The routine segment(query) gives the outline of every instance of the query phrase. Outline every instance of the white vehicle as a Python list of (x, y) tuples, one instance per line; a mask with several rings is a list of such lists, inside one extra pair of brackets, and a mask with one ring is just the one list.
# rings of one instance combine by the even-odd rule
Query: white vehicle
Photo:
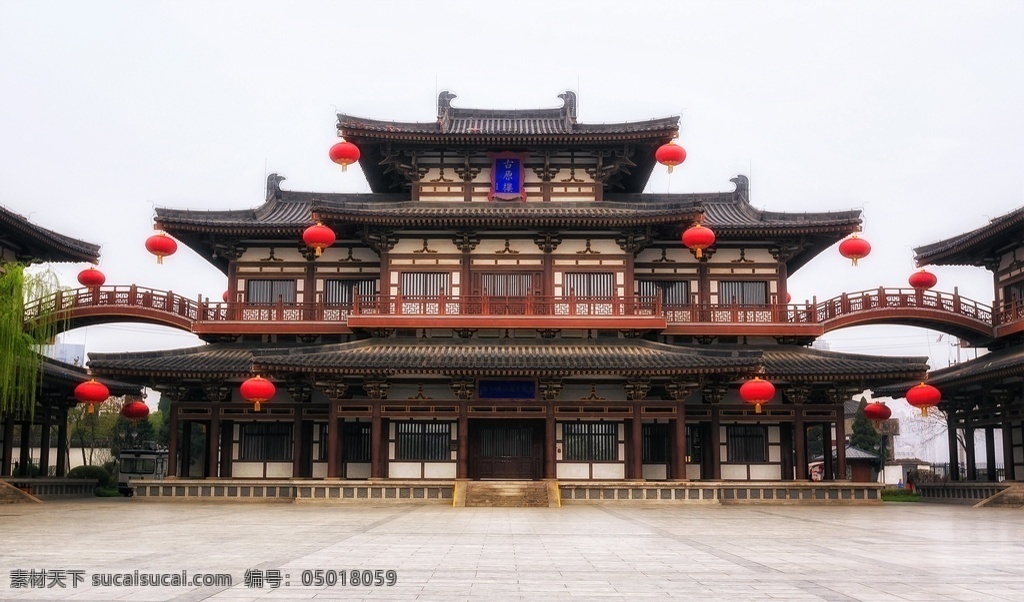
[(163, 479), (167, 473), (168, 451), (151, 442), (146, 442), (140, 449), (125, 449), (121, 451), (118, 464), (119, 468), (118, 490), (122, 495), (131, 496), (133, 492), (131, 481)]

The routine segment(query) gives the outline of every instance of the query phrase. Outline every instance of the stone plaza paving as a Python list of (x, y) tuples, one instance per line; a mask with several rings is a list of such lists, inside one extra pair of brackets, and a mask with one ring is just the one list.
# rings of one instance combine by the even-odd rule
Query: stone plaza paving
[[(456, 508), (439, 505), (339, 505), (248, 503), (169, 503), (119, 499), (97, 499), (0, 506), (0, 600), (117, 600), (423, 600), (678, 599), (691, 600), (1024, 600), (1024, 510), (916, 504), (840, 507), (804, 506), (566, 506), (560, 509)], [(234, 585), (145, 587), (92, 585), (106, 573), (228, 573)], [(335, 578), (352, 570), (396, 570), (396, 585), (302, 585), (302, 579)], [(71, 585), (76, 570), (83, 582)]]

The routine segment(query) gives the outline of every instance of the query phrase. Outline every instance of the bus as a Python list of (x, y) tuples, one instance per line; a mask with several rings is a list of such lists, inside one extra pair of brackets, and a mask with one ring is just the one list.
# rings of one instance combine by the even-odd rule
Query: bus
[(118, 489), (121, 494), (129, 497), (133, 495), (132, 481), (163, 479), (167, 474), (168, 449), (158, 447), (154, 442), (145, 442), (141, 447), (130, 449), (123, 449), (120, 454), (118, 464), (119, 471)]

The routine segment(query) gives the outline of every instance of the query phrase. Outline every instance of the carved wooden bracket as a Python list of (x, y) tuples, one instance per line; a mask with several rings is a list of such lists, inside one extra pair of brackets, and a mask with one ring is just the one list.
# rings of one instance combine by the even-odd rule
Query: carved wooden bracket
[(709, 382), (702, 383), (701, 390), (703, 400), (707, 403), (716, 404), (720, 403), (728, 390), (728, 387), (726, 383), (719, 381), (707, 381)]
[(683, 401), (700, 388), (700, 383), (696, 382), (688, 381), (681, 379), (673, 379), (664, 386), (668, 394), (669, 398), (675, 401)]
[(786, 398), (790, 400), (793, 403), (798, 405), (803, 404), (807, 401), (811, 393), (811, 387), (804, 385), (796, 385), (787, 388), (783, 391)]
[(646, 398), (647, 395), (651, 388), (651, 383), (649, 379), (633, 379), (626, 382), (624, 386), (628, 400), (635, 401), (641, 401)]
[(299, 403), (308, 403), (312, 394), (312, 387), (311, 383), (308, 379), (300, 378), (290, 379), (285, 383), (285, 387), (294, 402)]
[(541, 395), (544, 400), (549, 401), (556, 399), (560, 395), (564, 388), (563, 382), (557, 379), (550, 379), (548, 380), (541, 380), (539, 383)]
[(456, 247), (462, 252), (471, 251), (477, 247), (481, 241), (481, 239), (478, 233), (473, 231), (457, 231), (453, 237), (452, 240)]
[[(633, 230), (624, 232), (614, 240), (624, 252), (631, 253), (634, 257), (652, 243), (653, 239), (650, 231)], [(662, 249), (662, 261), (670, 261), (665, 258), (665, 249)]]
[(475, 393), (475, 382), (472, 380), (454, 379), (448, 384), (454, 394), (462, 401), (468, 401), (472, 399)]
[(206, 381), (201, 385), (205, 396), (212, 402), (221, 402), (227, 400), (232, 389), (221, 381)]
[(364, 380), (363, 387), (369, 397), (375, 400), (382, 400), (386, 399), (391, 385), (383, 380), (372, 380), (368, 379)]
[(333, 401), (337, 401), (343, 398), (346, 394), (348, 390), (348, 383), (338, 380), (325, 381), (327, 382), (318, 383), (318, 386), (327, 398)]
[(562, 238), (558, 232), (548, 231), (543, 231), (534, 236), (534, 242), (542, 252), (549, 253), (553, 252), (562, 242)]

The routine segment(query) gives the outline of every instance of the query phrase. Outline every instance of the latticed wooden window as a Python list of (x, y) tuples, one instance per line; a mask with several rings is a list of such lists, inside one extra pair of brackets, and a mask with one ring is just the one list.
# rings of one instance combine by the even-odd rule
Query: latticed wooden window
[(668, 423), (646, 423), (642, 425), (642, 459), (643, 463), (663, 464), (668, 462), (670, 457), (670, 450), (671, 436)]
[(570, 272), (563, 275), (563, 295), (573, 295), (580, 297), (614, 297), (614, 274), (597, 272)]
[(563, 426), (563, 459), (569, 461), (601, 462), (606, 461), (616, 461), (618, 457), (617, 423), (611, 422), (565, 422)]
[(525, 297), (533, 292), (535, 275), (531, 273), (484, 273), (479, 275), (479, 286), (480, 294), (485, 294), (492, 297)]
[(377, 294), (378, 284), (378, 279), (329, 279), (324, 282), (323, 303), (330, 305), (342, 305), (347, 306), (352, 305), (354, 299), (357, 294), (361, 297), (370, 297)]
[(661, 297), (662, 305), (666, 307), (676, 306), (680, 306), (689, 304), (689, 287), (687, 282), (683, 281), (673, 281), (639, 280), (637, 283), (637, 292), (640, 297), (646, 299), (651, 299)]
[(765, 305), (768, 301), (768, 283), (764, 281), (720, 281), (718, 285), (718, 296), (720, 304), (757, 305)]
[(346, 462), (359, 463), (371, 462), (371, 424), (367, 422), (345, 422), (343, 430), (344, 459)]
[(426, 421), (400, 421), (394, 423), (396, 427), (396, 440), (395, 451), (397, 460), (430, 461), (450, 460), (451, 424), (446, 422)]
[(727, 446), (728, 462), (733, 463), (756, 462), (767, 462), (767, 427), (760, 425), (737, 425), (727, 427)]
[(294, 303), (296, 299), (296, 280), (270, 279), (251, 279), (246, 282), (246, 302), (257, 304), (269, 304), (276, 303), (280, 300), (284, 303)]
[(448, 294), (450, 290), (449, 286), (450, 274), (446, 272), (403, 272), (401, 280), (401, 291), (404, 296), (434, 296), (442, 294)]
[(290, 461), (292, 457), (292, 425), (287, 423), (246, 423), (240, 425), (240, 459), (256, 461)]

